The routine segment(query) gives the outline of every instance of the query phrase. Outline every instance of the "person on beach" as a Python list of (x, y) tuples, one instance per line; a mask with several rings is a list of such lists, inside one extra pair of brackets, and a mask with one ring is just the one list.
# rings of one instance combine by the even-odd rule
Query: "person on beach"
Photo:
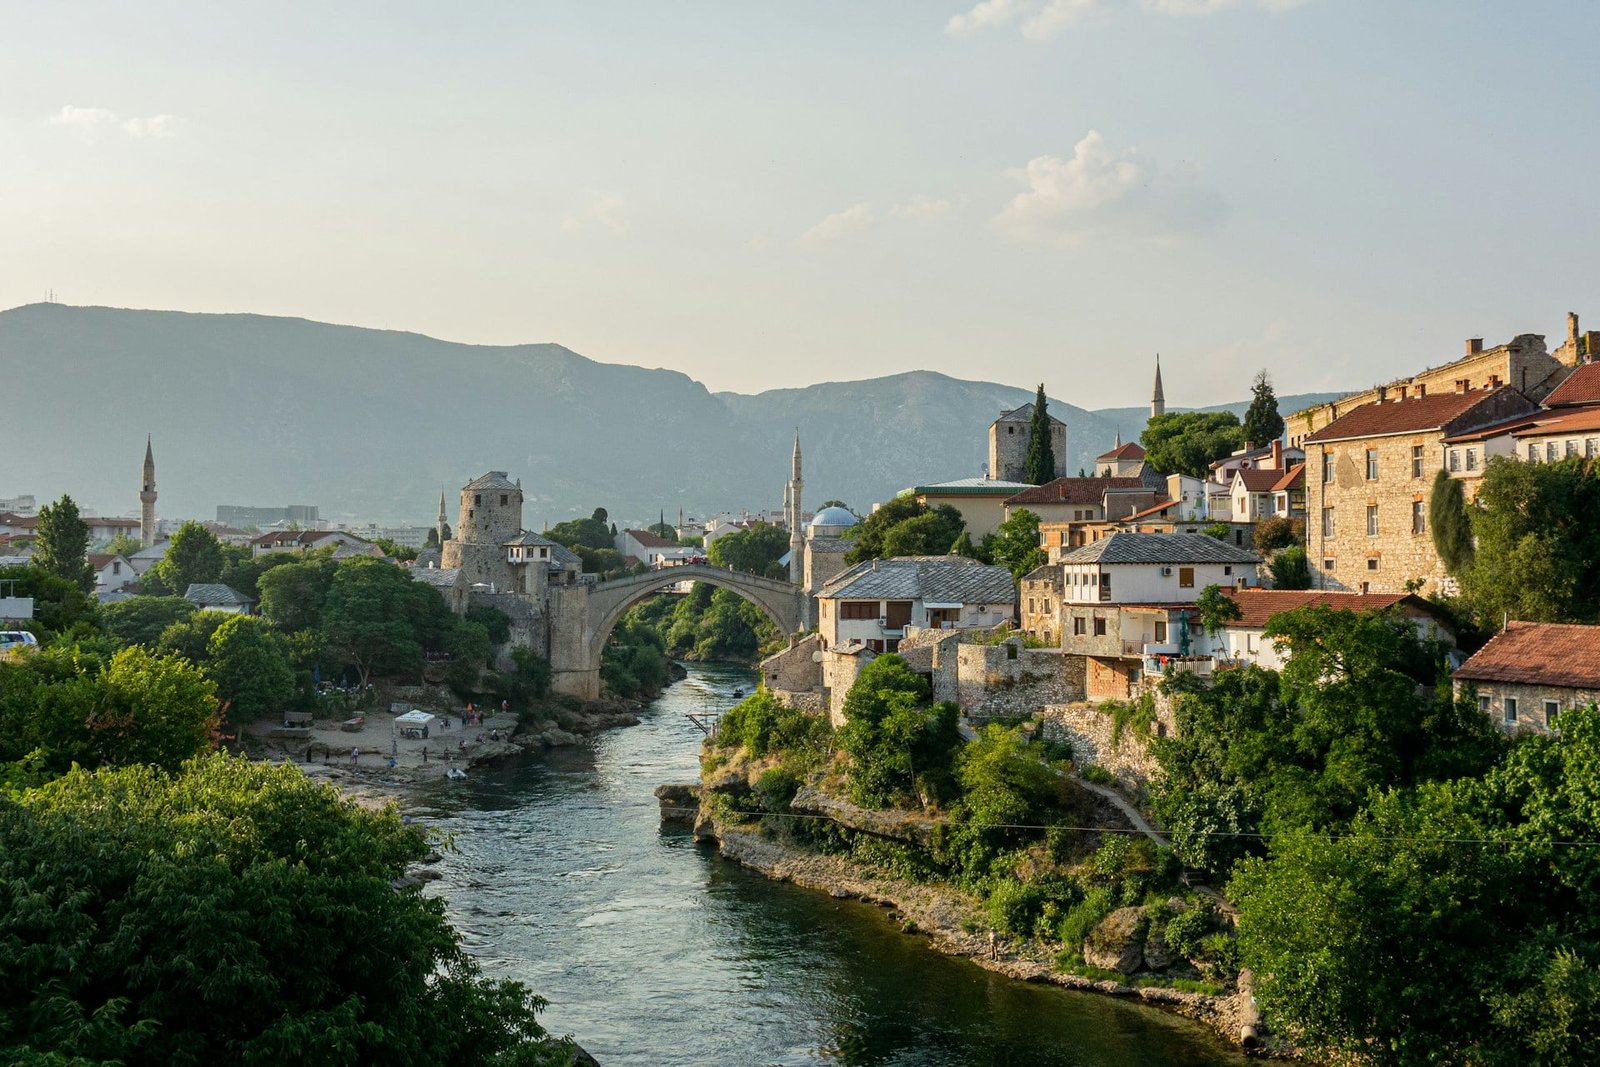
[(422, 762), (427, 763), (429, 759), (427, 747), (422, 750)]
[(351, 758), (352, 764), (357, 764), (359, 759), (360, 753), (359, 747), (353, 747), (351, 751)]
[(993, 930), (989, 930), (988, 937), (989, 960), (998, 960), (998, 940), (997, 933)]

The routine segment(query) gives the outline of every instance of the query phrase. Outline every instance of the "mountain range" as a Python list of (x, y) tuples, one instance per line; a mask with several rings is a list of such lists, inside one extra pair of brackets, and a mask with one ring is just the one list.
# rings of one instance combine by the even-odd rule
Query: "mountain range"
[[(317, 504), (324, 519), (430, 524), (442, 490), (453, 522), (457, 487), (486, 470), (505, 470), (525, 486), (525, 522), (533, 529), (605, 506), (619, 522), (780, 506), (795, 429), (803, 439), (807, 505), (840, 498), (861, 512), (908, 486), (980, 475), (986, 461), (986, 428), (998, 414), (1032, 400), (1032, 390), (920, 371), (748, 395), (711, 391), (681, 372), (595, 362), (554, 343), (483, 347), (413, 334), (247, 314), (208, 314), (35, 304), (0, 312), (0, 435), (7, 461), (0, 465), (0, 497), (32, 492), (43, 502), (69, 492), (88, 513), (134, 514), (146, 433), (154, 440), (161, 517), (211, 518), (217, 504)], [(1089, 411), (1052, 397), (1048, 410), (1068, 425), (1068, 470), (1089, 469), (1117, 434), (1136, 440), (1147, 414), (1142, 408)], [(1279, 399), (1284, 413), (1340, 394), (1302, 394)], [(1243, 413), (1248, 400), (1219, 408)]]

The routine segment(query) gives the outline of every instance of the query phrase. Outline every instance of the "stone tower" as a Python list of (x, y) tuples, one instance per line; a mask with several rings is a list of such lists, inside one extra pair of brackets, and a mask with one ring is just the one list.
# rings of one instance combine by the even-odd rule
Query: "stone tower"
[(142, 547), (149, 547), (153, 545), (156, 537), (155, 505), (157, 498), (154, 461), (151, 440), (147, 434), (147, 447), (144, 459), (141, 486), (139, 498), (141, 504), (140, 537)]
[[(1027, 459), (1034, 405), (1030, 402), (1010, 411), (1002, 413), (989, 428), (988, 441), (988, 465), (985, 474), (989, 480), (1025, 482), (1027, 474)], [(1054, 464), (1053, 477), (1066, 477), (1067, 452), (1066, 447), (1066, 425), (1053, 415), (1048, 415)]]
[(798, 585), (804, 581), (804, 545), (802, 533), (803, 514), (802, 497), (802, 457), (799, 433), (797, 428), (793, 447), (791, 478), (788, 484), (790, 548), (789, 577), (791, 582)]
[(1153, 391), (1151, 402), (1151, 418), (1165, 414), (1164, 395), (1158, 353), (1156, 357), (1156, 362)]
[(492, 471), (469, 482), (461, 491), (458, 518), (452, 538), (441, 545), (441, 568), (457, 568), (461, 572), (457, 585), (468, 588), (478, 585), (496, 592), (512, 589), (514, 579), (505, 544), (522, 534), (523, 494), (519, 483), (511, 481), (505, 471)]

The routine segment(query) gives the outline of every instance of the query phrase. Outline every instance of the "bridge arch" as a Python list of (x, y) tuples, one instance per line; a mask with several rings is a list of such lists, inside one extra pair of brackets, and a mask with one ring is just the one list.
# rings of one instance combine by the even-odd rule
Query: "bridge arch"
[(643, 600), (684, 581), (700, 582), (730, 591), (753, 604), (767, 616), (785, 636), (790, 637), (810, 627), (810, 599), (801, 588), (790, 583), (702, 564), (689, 564), (650, 572), (646, 574), (603, 583), (593, 588), (588, 598), (583, 646), (586, 670), (598, 671), (603, 650), (611, 632), (627, 611)]

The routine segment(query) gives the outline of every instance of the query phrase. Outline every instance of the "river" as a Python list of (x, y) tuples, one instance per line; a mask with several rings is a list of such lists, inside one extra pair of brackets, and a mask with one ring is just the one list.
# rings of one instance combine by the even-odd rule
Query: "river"
[(551, 1002), (542, 1020), (555, 1033), (571, 1032), (605, 1067), (838, 1064), (854, 1067), (1112, 1067), (1240, 1064), (1245, 1059), (1207, 1029), (1130, 1001), (1016, 982), (932, 951), (921, 939), (906, 935), (878, 908), (764, 879), (694, 844), (685, 830), (660, 827), (653, 789), (660, 783), (697, 781), (700, 733), (684, 713), (727, 708), (735, 688), (753, 685), (753, 671), (692, 664), (689, 675), (641, 713), (642, 723), (437, 789), (431, 820), (455, 834), (458, 853), (448, 856), (431, 891), (443, 895), (451, 918), (489, 974), (520, 979)]

